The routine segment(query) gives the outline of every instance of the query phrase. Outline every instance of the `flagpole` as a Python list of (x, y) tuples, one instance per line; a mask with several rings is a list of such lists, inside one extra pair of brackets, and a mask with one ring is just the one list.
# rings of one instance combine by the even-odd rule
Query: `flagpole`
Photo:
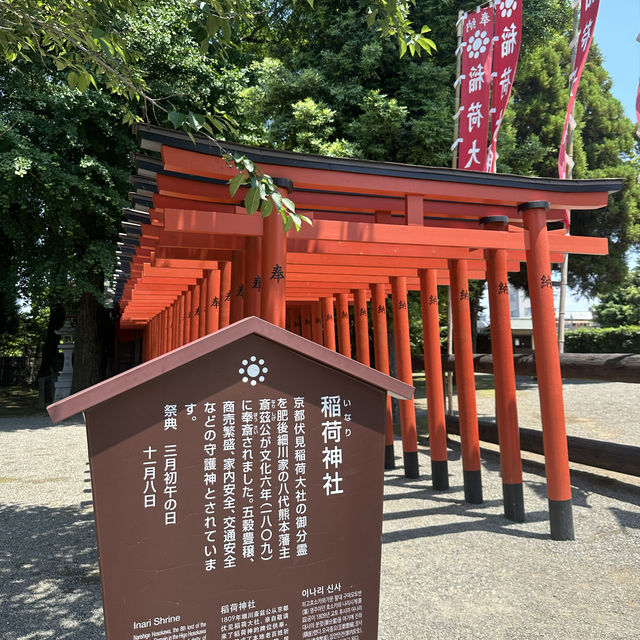
[[(458, 162), (458, 145), (460, 114), (460, 90), (461, 85), (458, 81), (462, 71), (462, 50), (463, 26), (465, 13), (459, 10), (457, 24), (456, 72), (454, 120), (454, 130), (452, 152), (452, 168), (456, 170)], [(447, 317), (447, 356), (453, 355), (453, 327), (451, 293), (451, 288), (449, 285), (448, 290)], [(453, 373), (447, 370), (446, 375), (446, 410), (449, 415), (453, 415)]]
[[(565, 312), (567, 292), (568, 276), (568, 266), (569, 254), (565, 252), (562, 266), (558, 321), (558, 343), (559, 353), (564, 353), (565, 333)], [(567, 135), (567, 148), (566, 152), (572, 161), (567, 164), (567, 172), (566, 179), (572, 179), (573, 169), (574, 138), (575, 122), (575, 101), (574, 101), (571, 113), (569, 128)], [(573, 0), (573, 34), (571, 54), (571, 68), (573, 72), (576, 63), (579, 32), (579, 0)], [(566, 228), (566, 234), (570, 236), (570, 228)]]

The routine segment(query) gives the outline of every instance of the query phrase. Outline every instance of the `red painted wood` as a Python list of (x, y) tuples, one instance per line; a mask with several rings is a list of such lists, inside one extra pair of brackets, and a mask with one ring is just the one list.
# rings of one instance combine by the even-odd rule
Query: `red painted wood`
[(262, 252), (262, 238), (256, 237), (251, 237), (247, 239), (245, 255), (245, 287), (244, 312), (245, 316), (253, 316), (260, 317), (261, 297), (261, 274)]
[(370, 367), (370, 352), (368, 322), (367, 297), (368, 290), (364, 289), (359, 289), (354, 292), (354, 316), (356, 349), (356, 356), (358, 361)]
[(454, 337), (455, 368), (460, 427), (463, 467), (464, 471), (480, 471), (480, 453), (473, 364), (473, 354), (470, 318), (469, 289), (467, 273), (467, 263), (463, 260), (451, 260), (450, 265), (451, 293)]
[(312, 340), (319, 344), (323, 344), (322, 325), (322, 306), (320, 301), (315, 301), (311, 303), (312, 332)]
[(339, 293), (336, 297), (336, 309), (338, 332), (338, 340), (339, 352), (343, 355), (350, 358), (351, 356), (351, 345), (349, 319), (349, 299), (347, 293)]
[[(388, 375), (390, 370), (389, 361), (388, 334), (386, 307), (386, 301), (387, 293), (383, 285), (379, 284), (373, 284), (371, 288), (372, 294), (373, 336), (374, 342), (375, 368), (379, 371)], [(393, 424), (391, 398), (387, 396), (385, 438), (385, 442), (386, 446), (393, 446), (394, 442)]]
[(199, 311), (200, 289), (199, 284), (190, 287), (191, 295), (190, 331), (190, 341), (198, 340), (199, 328)]
[(437, 271), (432, 270), (420, 270), (421, 290), (421, 300), (426, 389), (428, 412), (429, 446), (431, 459), (435, 461), (447, 461), (447, 442), (442, 369), (437, 282)]
[(285, 321), (287, 274), (287, 255), (286, 238), (280, 216), (275, 213), (264, 219), (264, 233), (262, 239), (262, 279), (261, 302), (261, 317), (275, 325), (284, 327)]
[[(606, 206), (608, 196), (606, 192), (586, 192), (570, 193), (541, 191), (534, 188), (500, 187), (488, 184), (481, 185), (475, 184), (383, 176), (372, 174), (357, 174), (357, 181), (353, 173), (345, 171), (329, 171), (300, 167), (287, 167), (261, 162), (261, 169), (267, 174), (280, 176), (291, 180), (297, 188), (318, 188), (329, 190), (403, 196), (407, 194), (427, 195), (433, 199), (516, 206), (522, 202), (550, 199), (554, 208), (591, 209)], [(235, 169), (228, 166), (223, 158), (170, 147), (163, 145), (161, 152), (165, 170), (227, 180), (235, 176)], [(510, 217), (517, 218), (515, 210)]]
[(301, 335), (307, 339), (312, 340), (312, 323), (311, 304), (305, 304), (300, 306), (301, 320)]
[[(406, 279), (402, 277), (392, 277), (392, 295), (394, 316), (393, 320), (396, 351), (396, 360), (399, 379), (407, 384), (413, 385), (412, 374), (407, 294)], [(417, 431), (414, 402), (412, 399), (400, 401), (400, 411), (403, 451), (412, 453), (417, 451)]]
[(530, 247), (527, 253), (528, 281), (532, 312), (534, 338), (542, 423), (548, 495), (550, 500), (563, 501), (571, 500), (571, 490), (561, 373), (557, 341), (551, 272), (549, 260), (549, 237), (547, 232), (545, 211), (541, 209), (528, 209), (523, 215), (525, 227), (529, 233)]
[(203, 273), (203, 278), (200, 282), (199, 287), (200, 294), (199, 301), (198, 330), (198, 338), (206, 336), (207, 299), (207, 293), (208, 279), (210, 274), (210, 270), (205, 270)]
[(516, 394), (516, 386), (510, 317), (508, 282), (506, 263), (506, 252), (502, 250), (487, 250), (488, 273), (488, 288), (491, 324), (491, 341), (496, 404), (496, 415), (498, 427), (501, 467), (503, 482), (507, 484), (522, 484), (522, 470)]
[(323, 328), (323, 342), (324, 346), (336, 352), (335, 314), (334, 316), (334, 301), (333, 296), (327, 296), (322, 298), (321, 297)]
[(206, 335), (211, 334), (219, 329), (220, 294), (221, 278), (221, 271), (218, 269), (213, 269), (209, 275), (207, 282), (207, 301), (206, 324)]
[(231, 294), (230, 323), (236, 322), (244, 317), (245, 276), (244, 278), (245, 260), (243, 252), (234, 250), (231, 263)]
[(219, 328), (224, 328), (230, 324), (231, 289), (231, 274), (232, 264), (230, 261), (223, 264), (221, 272), (220, 299), (219, 322)]

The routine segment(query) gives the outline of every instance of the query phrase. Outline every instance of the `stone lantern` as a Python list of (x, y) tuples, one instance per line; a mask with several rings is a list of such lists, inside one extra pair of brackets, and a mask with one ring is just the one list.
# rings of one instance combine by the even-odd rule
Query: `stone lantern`
[(72, 358), (74, 347), (74, 338), (75, 330), (69, 321), (70, 320), (66, 320), (63, 326), (54, 332), (61, 337), (61, 343), (59, 347), (62, 351), (64, 356), (64, 361), (63, 368), (59, 375), (55, 384), (55, 388), (54, 401), (57, 401), (70, 395), (73, 369)]

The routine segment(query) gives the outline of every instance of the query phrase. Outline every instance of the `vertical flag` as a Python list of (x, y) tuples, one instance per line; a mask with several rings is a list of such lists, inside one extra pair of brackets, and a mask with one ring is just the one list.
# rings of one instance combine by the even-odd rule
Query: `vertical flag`
[(640, 83), (639, 81), (638, 91), (636, 99), (636, 119), (638, 123), (638, 127), (637, 134), (640, 138)]
[(490, 147), (487, 155), (486, 172), (496, 172), (497, 150), (497, 139), (500, 126), (509, 101), (518, 62), (522, 35), (522, 0), (498, 0), (495, 7), (495, 35), (494, 39), (492, 103), (491, 138)]
[(599, 7), (599, 0), (581, 0), (581, 9), (577, 42), (572, 42), (572, 46), (576, 46), (576, 57), (570, 78), (570, 96), (566, 114), (558, 160), (559, 177), (565, 180), (567, 173), (567, 162), (573, 163), (573, 159), (568, 159), (566, 151), (567, 137), (569, 125), (574, 128), (575, 124), (571, 115), (575, 101), (578, 87), (588, 54), (594, 31)]
[(486, 164), (489, 112), (494, 13), (493, 7), (486, 7), (467, 15), (464, 20), (463, 27), (462, 66), (461, 76), (455, 81), (461, 83), (460, 98), (460, 110), (456, 115), (459, 119), (459, 139), (455, 142), (459, 145), (458, 168), (483, 171)]

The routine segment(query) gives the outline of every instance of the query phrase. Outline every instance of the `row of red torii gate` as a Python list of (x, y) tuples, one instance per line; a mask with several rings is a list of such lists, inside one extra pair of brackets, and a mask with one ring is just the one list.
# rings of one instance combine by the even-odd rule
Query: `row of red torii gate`
[[(228, 182), (236, 173), (222, 157), (220, 147), (206, 139), (143, 125), (136, 129), (143, 153), (133, 155), (136, 172), (119, 244), (115, 302), (120, 311), (120, 329), (143, 332), (142, 360), (151, 359), (248, 316), (258, 316), (352, 358), (351, 334), (355, 335), (354, 356), (370, 366), (369, 314), (373, 330), (373, 365), (388, 374), (387, 297), (391, 295), (398, 378), (412, 385), (407, 291), (419, 291), (422, 306), (431, 481), (435, 491), (449, 488), (437, 285), (450, 286), (465, 499), (472, 504), (483, 501), (469, 301), (469, 279), (487, 278), (505, 516), (518, 522), (525, 519), (507, 276), (526, 262), (531, 303), (552, 539), (574, 539), (568, 456), (550, 265), (562, 261), (564, 253), (607, 254), (606, 238), (568, 236), (560, 223), (567, 208), (577, 212), (605, 207), (610, 193), (620, 190), (621, 180), (607, 179), (566, 181), (316, 156), (226, 144), (227, 151), (243, 154), (258, 164), (314, 224), (285, 233), (279, 216), (249, 216), (243, 206), (244, 188), (231, 197)], [(417, 429), (413, 399), (399, 402), (405, 476), (419, 477)], [(393, 428), (389, 398), (387, 407), (386, 468), (393, 467)]]

